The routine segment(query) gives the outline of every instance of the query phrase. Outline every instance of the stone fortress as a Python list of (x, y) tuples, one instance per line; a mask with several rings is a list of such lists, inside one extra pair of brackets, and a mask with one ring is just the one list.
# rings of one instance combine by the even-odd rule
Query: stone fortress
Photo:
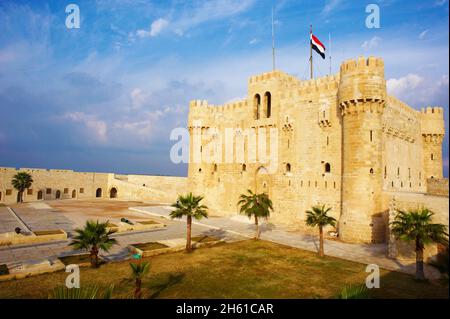
[[(222, 106), (209, 105), (207, 101), (194, 101), (190, 103), (188, 125), (190, 132), (190, 160), (187, 177), (174, 177), (75, 172), (70, 170), (61, 170), (0, 168), (0, 204), (14, 204), (17, 199), (17, 192), (11, 185), (12, 177), (19, 171), (28, 171), (34, 179), (33, 187), (24, 193), (25, 202), (44, 200), (114, 198), (121, 200), (173, 203), (178, 194), (190, 192), (204, 196), (211, 215), (237, 215), (239, 210), (237, 202), (240, 195), (250, 189), (255, 192), (267, 192), (275, 206), (269, 222), (310, 231), (304, 224), (305, 211), (318, 204), (332, 206), (331, 214), (338, 220), (337, 230), (340, 239), (349, 242), (385, 242), (389, 241), (388, 224), (395, 208), (416, 208), (422, 205), (435, 211), (437, 221), (448, 225), (448, 179), (442, 179), (442, 144), (444, 133), (443, 108), (428, 107), (418, 111), (386, 93), (383, 59), (371, 57), (343, 62), (338, 74), (304, 82), (279, 70), (251, 77), (249, 81), (247, 99)], [(277, 163), (266, 162), (257, 157), (254, 161), (249, 158), (248, 148), (260, 146), (260, 141), (252, 146), (245, 134), (240, 136), (244, 147), (244, 158), (237, 158), (237, 153), (233, 152), (233, 161), (199, 162), (191, 160), (198, 146), (201, 157), (211, 140), (205, 132), (213, 128), (221, 133), (228, 127), (236, 131), (265, 128), (277, 130)], [(199, 145), (194, 145), (195, 132), (202, 133)], [(231, 154), (224, 149), (223, 154)]]
[[(244, 159), (235, 156), (232, 162), (219, 159), (217, 163), (209, 161), (194, 161), (192, 151), (188, 173), (190, 190), (205, 197), (206, 205), (217, 214), (233, 215), (238, 212), (237, 202), (240, 195), (250, 189), (255, 192), (267, 192), (275, 207), (270, 222), (294, 226), (307, 231), (304, 221), (306, 210), (317, 204), (322, 204), (333, 207), (331, 213), (338, 221), (339, 238), (344, 241), (373, 243), (386, 242), (388, 238), (389, 213), (393, 206), (409, 208), (423, 205), (438, 212), (436, 218), (448, 226), (448, 179), (443, 179), (442, 146), (444, 134), (444, 118), (443, 109), (439, 107), (426, 107), (419, 112), (387, 93), (383, 59), (375, 57), (361, 58), (342, 63), (339, 74), (307, 81), (303, 81), (280, 71), (274, 71), (251, 77), (248, 83), (248, 96), (241, 101), (220, 106), (210, 105), (207, 101), (191, 100), (188, 124), (191, 134), (190, 146), (195, 145), (194, 136), (201, 135), (200, 152), (205, 153), (205, 148), (217, 137), (208, 133), (212, 128), (223, 137), (225, 129), (234, 128), (237, 138), (244, 139)], [(277, 129), (278, 156), (275, 171), (267, 168), (275, 163), (249, 160), (248, 150), (252, 147), (258, 149), (261, 140), (256, 136), (256, 146), (252, 146), (248, 134), (242, 135), (242, 131), (254, 129), (257, 135), (260, 129)], [(268, 146), (268, 136), (263, 136), (264, 143)], [(230, 151), (221, 146), (223, 154)]]

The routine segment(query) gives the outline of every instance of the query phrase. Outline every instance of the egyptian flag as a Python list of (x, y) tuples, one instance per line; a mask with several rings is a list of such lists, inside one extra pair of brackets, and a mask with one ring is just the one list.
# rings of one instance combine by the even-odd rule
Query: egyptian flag
[(325, 46), (321, 43), (319, 39), (311, 33), (310, 35), (311, 37), (311, 45), (314, 50), (324, 59), (325, 59)]

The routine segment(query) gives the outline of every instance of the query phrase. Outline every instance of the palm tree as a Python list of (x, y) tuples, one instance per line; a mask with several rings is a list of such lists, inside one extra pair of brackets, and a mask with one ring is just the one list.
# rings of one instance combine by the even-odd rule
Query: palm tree
[(132, 270), (132, 275), (135, 280), (135, 290), (134, 295), (135, 299), (140, 299), (142, 294), (141, 292), (142, 278), (148, 273), (149, 269), (149, 264), (148, 262), (145, 262), (137, 264), (133, 263), (129, 263)]
[(171, 206), (175, 208), (170, 214), (170, 218), (181, 218), (186, 215), (187, 219), (187, 231), (186, 252), (192, 252), (191, 240), (192, 218), (193, 216), (197, 221), (204, 217), (208, 217), (207, 209), (209, 209), (204, 205), (199, 204), (203, 198), (202, 196), (194, 196), (191, 191), (190, 193), (184, 196), (183, 195), (179, 195), (176, 203), (171, 205)]
[(109, 222), (101, 223), (97, 220), (96, 222), (88, 220), (85, 225), (84, 229), (74, 229), (78, 234), (70, 244), (76, 248), (74, 249), (85, 249), (90, 251), (91, 263), (92, 267), (98, 267), (98, 256), (99, 250), (104, 250), (102, 251), (108, 252), (111, 247), (118, 243), (115, 239), (108, 237), (116, 231), (114, 230), (108, 230)]
[(23, 203), (23, 194), (26, 189), (30, 188), (33, 182), (32, 176), (28, 173), (26, 172), (18, 172), (17, 174), (13, 176), (13, 178), (11, 182), (14, 188), (18, 190), (18, 193), (17, 202)]
[(306, 221), (306, 225), (312, 227), (319, 227), (320, 246), (319, 251), (319, 257), (323, 257), (324, 255), (323, 228), (329, 225), (334, 227), (336, 223), (336, 219), (326, 214), (331, 210), (331, 207), (327, 208), (326, 209), (324, 204), (323, 206), (313, 206), (311, 210), (306, 211), (307, 216)]
[(49, 292), (48, 299), (111, 299), (112, 293), (115, 285), (111, 285), (104, 290), (102, 295), (100, 295), (100, 290), (99, 286), (88, 286), (77, 288), (68, 288), (64, 286), (58, 286)]
[(257, 194), (248, 189), (248, 195), (244, 194), (240, 194), (240, 199), (238, 202), (238, 206), (240, 206), (240, 213), (247, 215), (250, 219), (254, 216), (255, 224), (255, 239), (259, 239), (260, 235), (259, 218), (268, 218), (270, 215), (270, 211), (273, 211), (273, 206), (272, 202), (266, 193)]
[(423, 261), (423, 253), (425, 245), (433, 242), (448, 245), (448, 239), (447, 226), (440, 224), (436, 224), (432, 223), (433, 212), (426, 208), (420, 208), (422, 209), (410, 210), (407, 212), (398, 210), (397, 214), (391, 224), (391, 230), (395, 237), (398, 239), (406, 241), (415, 241), (416, 263), (416, 278), (420, 280), (425, 280)]

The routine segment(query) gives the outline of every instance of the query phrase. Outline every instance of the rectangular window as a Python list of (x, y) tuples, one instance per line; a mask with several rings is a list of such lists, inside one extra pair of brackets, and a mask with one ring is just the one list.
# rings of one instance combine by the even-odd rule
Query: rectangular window
[(6, 196), (12, 195), (12, 190), (11, 189), (7, 189), (6, 192)]
[(371, 129), (370, 134), (370, 140), (372, 143), (373, 139), (373, 132)]
[(69, 190), (68, 188), (64, 188), (64, 194), (68, 194)]
[(52, 193), (52, 189), (51, 188), (47, 188), (46, 190), (46, 194), (51, 194)]
[(27, 189), (27, 195), (33, 195), (33, 189)]
[(84, 193), (84, 188), (80, 188), (79, 193), (82, 194)]

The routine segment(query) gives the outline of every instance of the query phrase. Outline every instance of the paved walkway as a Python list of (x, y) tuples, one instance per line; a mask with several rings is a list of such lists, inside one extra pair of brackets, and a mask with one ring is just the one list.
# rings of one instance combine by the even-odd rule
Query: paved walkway
[[(331, 240), (325, 240), (324, 246), (326, 255), (367, 264), (375, 264), (384, 269), (403, 272), (411, 274), (415, 274), (415, 263), (395, 260), (387, 257), (387, 244), (352, 244)], [(293, 232), (271, 224), (263, 224), (261, 227), (261, 239), (310, 251), (318, 251), (319, 243), (318, 236), (307, 235), (297, 232)], [(233, 217), (212, 217), (198, 221), (193, 221), (194, 224), (209, 227), (218, 231), (225, 231), (235, 235), (240, 235), (249, 238), (253, 238), (255, 230), (253, 225), (248, 219), (243, 216), (237, 216)], [(130, 208), (132, 210), (169, 219), (169, 214), (172, 208), (165, 206), (154, 206), (150, 207), (142, 207)], [(425, 265), (425, 273), (428, 279), (433, 279), (440, 278), (440, 274), (438, 270), (431, 266)]]

